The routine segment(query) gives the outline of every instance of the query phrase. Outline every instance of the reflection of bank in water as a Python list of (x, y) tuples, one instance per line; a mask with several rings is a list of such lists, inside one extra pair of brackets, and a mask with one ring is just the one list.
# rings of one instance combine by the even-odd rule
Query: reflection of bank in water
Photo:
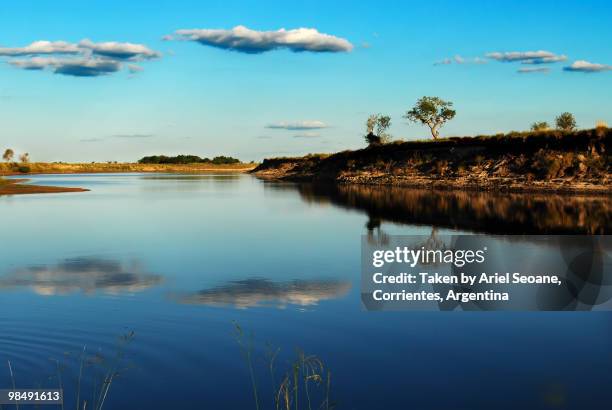
[(356, 185), (332, 185), (310, 184), (291, 185), (281, 184), (277, 189), (296, 189), (303, 200), (310, 202), (330, 203), (343, 208), (361, 210), (369, 216), (368, 228), (375, 229), (382, 221), (414, 225), (428, 225), (436, 227), (478, 232), (506, 234), (612, 234), (612, 198), (608, 196), (593, 197), (534, 194), (513, 194), (478, 192), (421, 190), (397, 187)]

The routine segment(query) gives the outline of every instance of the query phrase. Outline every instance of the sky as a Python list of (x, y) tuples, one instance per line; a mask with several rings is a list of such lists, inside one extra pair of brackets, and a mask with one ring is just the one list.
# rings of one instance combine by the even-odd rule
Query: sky
[(135, 161), (143, 156), (157, 154), (229, 155), (248, 161), (271, 157), (362, 148), (367, 115), (378, 112), (392, 116), (391, 133), (395, 139), (410, 140), (428, 138), (428, 129), (401, 118), (421, 96), (436, 96), (453, 102), (458, 115), (442, 129), (442, 136), (487, 134), (528, 129), (535, 120), (552, 122), (560, 112), (573, 112), (580, 128), (592, 128), (599, 119), (612, 125), (612, 3), (608, 1), (307, 1), (52, 1), (21, 0), (17, 2), (2, 1), (0, 9), (0, 147), (28, 153), (33, 161)]

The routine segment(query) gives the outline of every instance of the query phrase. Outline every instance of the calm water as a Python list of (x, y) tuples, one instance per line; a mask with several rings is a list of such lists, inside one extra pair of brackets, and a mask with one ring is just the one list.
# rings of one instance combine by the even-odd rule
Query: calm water
[(104, 409), (254, 409), (248, 368), (235, 336), (233, 320), (253, 336), (254, 370), (264, 408), (271, 408), (272, 387), (265, 359), (268, 342), (278, 349), (278, 379), (298, 347), (321, 358), (332, 373), (331, 396), (339, 409), (484, 409), (550, 408), (601, 409), (612, 401), (612, 312), (517, 313), (499, 312), (365, 312), (360, 305), (360, 239), (362, 234), (430, 234), (434, 225), (441, 232), (610, 233), (610, 201), (536, 196), (495, 196), (480, 194), (429, 194), (399, 189), (301, 186), (265, 183), (246, 175), (138, 175), (36, 176), (33, 182), (91, 188), (87, 193), (0, 197), (2, 240), (0, 251), (0, 388), (11, 383), (7, 363), (10, 359), (18, 388), (58, 386), (58, 366), (67, 397), (67, 408), (74, 408), (80, 351), (106, 358), (86, 361), (82, 394), (90, 397), (103, 366), (111, 362), (119, 336), (133, 330), (136, 336), (126, 347), (120, 374), (111, 387)]

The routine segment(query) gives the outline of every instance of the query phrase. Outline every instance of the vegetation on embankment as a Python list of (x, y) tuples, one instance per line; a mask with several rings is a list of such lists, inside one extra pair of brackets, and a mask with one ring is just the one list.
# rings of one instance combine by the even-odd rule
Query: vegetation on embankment
[(34, 174), (60, 174), (83, 173), (111, 173), (140, 172), (144, 173), (153, 172), (188, 173), (221, 171), (226, 172), (245, 172), (254, 168), (256, 164), (235, 163), (229, 164), (198, 163), (190, 164), (150, 164), (128, 163), (35, 163), (28, 163), (26, 166), (14, 163), (4, 163), (0, 164), (0, 175), (15, 175), (31, 173)]
[(442, 189), (470, 189), (477, 190), (581, 192), (611, 194), (610, 151), (612, 147), (612, 129), (600, 127), (596, 129), (575, 131), (562, 131), (516, 132), (491, 136), (459, 137), (425, 141), (397, 142), (373, 145), (357, 151), (345, 151), (330, 155), (309, 155), (304, 157), (267, 159), (251, 172), (262, 178), (296, 181), (321, 181), (347, 183), (396, 185)]
[(39, 194), (44, 193), (56, 193), (79, 192), (84, 192), (89, 189), (65, 187), (43, 186), (24, 184), (21, 183), (27, 180), (21, 179), (6, 179), (0, 178), (0, 196), (5, 195)]
[(220, 165), (241, 164), (240, 160), (232, 157), (224, 156), (217, 156), (212, 159), (206, 157), (204, 158), (194, 155), (179, 155), (175, 156), (157, 155), (149, 156), (144, 157), (137, 162), (140, 164), (207, 164)]

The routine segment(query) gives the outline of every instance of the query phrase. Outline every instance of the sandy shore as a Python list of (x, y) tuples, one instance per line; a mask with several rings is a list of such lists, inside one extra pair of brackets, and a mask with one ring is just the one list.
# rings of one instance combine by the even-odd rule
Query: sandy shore
[(13, 179), (11, 180), (4, 180), (0, 181), (0, 196), (7, 195), (39, 194), (44, 193), (56, 193), (79, 192), (89, 191), (89, 189), (66, 187), (43, 186), (24, 184), (22, 183), (28, 180), (24, 179)]

